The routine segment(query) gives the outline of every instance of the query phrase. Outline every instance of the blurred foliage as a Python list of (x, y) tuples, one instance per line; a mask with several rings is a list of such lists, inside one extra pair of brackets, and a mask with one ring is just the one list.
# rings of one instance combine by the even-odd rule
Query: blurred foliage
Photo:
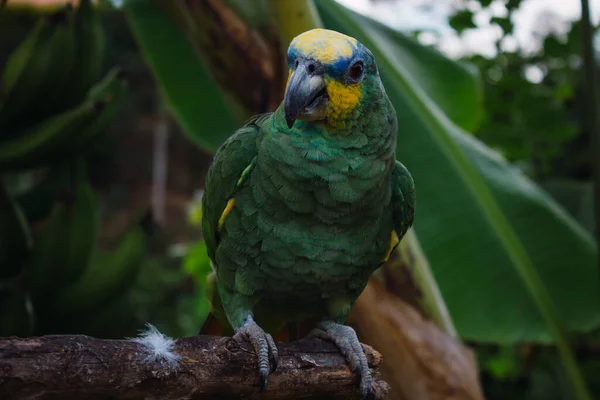
[[(503, 32), (496, 42), (497, 54), (493, 57), (470, 55), (461, 59), (477, 66), (482, 73), (485, 90), (485, 115), (482, 125), (472, 133), (502, 154), (538, 182), (551, 195), (590, 233), (594, 233), (592, 170), (590, 160), (590, 133), (585, 131), (584, 122), (585, 82), (583, 77), (581, 27), (581, 21), (571, 23), (565, 35), (557, 34), (551, 25), (551, 19), (539, 18), (538, 48), (524, 50), (513, 34), (513, 14), (520, 5), (520, 1), (508, 1), (505, 5), (508, 13), (503, 17), (493, 17), (490, 22), (499, 26)], [(528, 344), (501, 347), (475, 343), (479, 359), (485, 391), (488, 399), (571, 399), (572, 394), (554, 348)], [(590, 389), (597, 399), (600, 394), (598, 351), (598, 329), (589, 334), (575, 339), (579, 363)], [(472, 23), (473, 14), (470, 8), (458, 10), (449, 23), (459, 34), (474, 27)], [(479, 0), (482, 10), (491, 5), (491, 1)]]
[[(473, 133), (492, 147), (498, 150), (510, 161), (517, 162), (530, 176), (540, 180), (550, 177), (570, 177), (578, 179), (588, 179), (591, 173), (587, 153), (588, 134), (582, 129), (583, 113), (583, 82), (581, 51), (581, 23), (577, 21), (571, 24), (567, 33), (563, 35), (554, 32), (552, 26), (545, 27), (546, 33), (540, 32), (541, 46), (533, 50), (524, 50), (513, 34), (512, 16), (521, 2), (509, 1), (506, 5), (507, 15), (503, 17), (492, 17), (490, 22), (500, 27), (503, 34), (496, 40), (497, 55), (489, 58), (476, 54), (464, 57), (463, 60), (476, 65), (483, 76), (485, 96), (485, 115), (482, 125)], [(459, 33), (476, 27), (472, 20), (473, 12), (468, 9), (460, 9), (450, 20), (450, 25)], [(491, 1), (479, 1), (484, 9), (490, 5)]]
[(207, 277), (211, 270), (210, 261), (207, 254), (205, 242), (201, 240), (192, 245), (185, 257), (183, 263), (185, 271), (193, 276), (198, 289), (195, 293), (193, 302), (194, 306), (192, 315), (194, 319), (194, 324), (203, 323), (209, 313), (209, 304), (207, 300), (206, 286), (205, 282)]
[(158, 325), (175, 334), (197, 332), (198, 322), (185, 319), (193, 305), (180, 292), (186, 276), (180, 265), (180, 260), (155, 251), (156, 229), (149, 214), (143, 209), (129, 221), (123, 232), (109, 241), (100, 238), (103, 221), (110, 217), (110, 207), (96, 183), (102, 154), (111, 144), (106, 138), (115, 120), (128, 108), (130, 75), (127, 68), (140, 67), (113, 48), (118, 29), (106, 29), (106, 19), (114, 17), (105, 6), (99, 11), (83, 0), (79, 7), (65, 6), (41, 9), (24, 6), (10, 6), (0, 12), (0, 168), (0, 335), (28, 336), (55, 333), (82, 333), (103, 337), (121, 337), (133, 334), (149, 320), (159, 320)]
[[(134, 36), (138, 42), (141, 53), (152, 68), (156, 78), (156, 83), (164, 97), (170, 111), (177, 119), (190, 138), (201, 147), (214, 151), (226, 136), (235, 129), (236, 123), (224, 99), (208, 74), (203, 64), (194, 54), (189, 43), (181, 39), (181, 33), (171, 20), (152, 12), (158, 7), (152, 2), (140, 2), (136, 4), (138, 13), (126, 13)], [(160, 34), (151, 36), (140, 35), (139, 31), (146, 32), (160, 32)]]
[[(109, 127), (117, 112), (126, 91), (126, 82), (118, 69), (113, 69), (102, 78), (102, 59), (104, 52), (104, 32), (90, 1), (83, 1), (75, 10), (69, 5), (38, 15), (26, 35), (11, 51), (4, 63), (0, 80), (0, 191), (1, 212), (9, 223), (2, 228), (0, 260), (2, 300), (0, 307), (0, 330), (3, 335), (15, 334), (25, 336), (54, 330), (52, 324), (66, 312), (51, 305), (72, 294), (72, 288), (88, 280), (87, 276), (97, 270), (102, 274), (111, 269), (88, 267), (97, 261), (95, 249), (99, 230), (100, 210), (96, 194), (90, 184), (85, 160), (82, 156)], [(27, 176), (30, 169), (46, 171), (37, 174), (34, 185), (16, 188), (9, 182), (18, 182), (21, 175)], [(143, 232), (139, 240), (125, 249), (129, 253), (141, 255), (145, 239)], [(102, 282), (97, 283), (101, 290), (109, 290)], [(3, 9), (2, 19), (9, 18)]]
[[(488, 400), (520, 399), (535, 400), (565, 400), (572, 399), (573, 395), (564, 370), (554, 347), (538, 346), (530, 344), (524, 344), (512, 346), (489, 346), (473, 343), (476, 351), (481, 374), (482, 383)], [(579, 363), (589, 387), (595, 399), (600, 393), (600, 381), (598, 373), (600, 366), (597, 350), (597, 340), (595, 344), (589, 342), (583, 347), (579, 348)], [(591, 345), (595, 350), (590, 354), (586, 348)]]

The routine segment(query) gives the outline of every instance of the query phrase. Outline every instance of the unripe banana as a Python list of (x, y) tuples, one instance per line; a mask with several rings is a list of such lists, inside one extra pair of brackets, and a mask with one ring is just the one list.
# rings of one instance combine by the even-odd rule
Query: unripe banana
[(76, 104), (82, 100), (92, 85), (96, 83), (100, 78), (105, 44), (105, 40), (103, 28), (90, 0), (81, 0), (79, 6), (75, 12), (76, 52), (76, 56), (70, 83), (65, 89), (65, 95), (71, 104)]
[(11, 92), (13, 92), (18, 82), (25, 82), (23, 76), (28, 66), (35, 56), (35, 50), (38, 42), (42, 40), (42, 34), (47, 33), (49, 22), (45, 19), (40, 19), (34, 26), (27, 36), (10, 55), (4, 68), (1, 79), (0, 92), (0, 110)]
[[(85, 147), (91, 143), (99, 136), (108, 131), (120, 109), (127, 91), (127, 82), (120, 68), (115, 67), (103, 81), (99, 87), (94, 87), (94, 91), (90, 92), (90, 96), (93, 96), (106, 102), (105, 106), (98, 117), (85, 129), (78, 134), (68, 145), (65, 150), (69, 153), (78, 153), (85, 150)], [(111, 79), (108, 85), (103, 84), (107, 79)]]
[(59, 193), (65, 186), (68, 182), (65, 181), (66, 178), (64, 173), (62, 173), (63, 165), (58, 164), (52, 166), (47, 169), (45, 174), (38, 183), (27, 191), (16, 196), (15, 199), (23, 211), (29, 223), (32, 224), (47, 218)]
[(33, 334), (34, 326), (34, 316), (30, 298), (28, 293), (22, 289), (18, 288), (7, 290), (0, 290), (0, 336), (13, 336), (28, 337)]
[[(39, 23), (43, 25), (32, 54), (28, 59), (14, 84), (10, 84), (13, 80), (15, 66), (11, 66), (8, 75), (8, 80), (10, 89), (0, 111), (0, 131), (5, 132), (1, 135), (8, 137), (15, 135), (18, 130), (36, 123), (62, 109), (61, 99), (61, 92), (71, 72), (75, 51), (74, 44), (75, 40), (72, 17), (72, 9), (69, 5), (50, 15), (42, 17)], [(25, 40), (25, 50), (17, 51), (17, 56), (27, 53), (29, 42)], [(34, 27), (33, 36), (38, 31)], [(24, 57), (16, 57), (18, 61)]]
[(98, 238), (101, 226), (100, 215), (100, 206), (95, 192), (88, 179), (86, 164), (83, 158), (75, 161), (74, 171), (75, 187), (75, 200), (74, 205), (69, 216), (69, 220), (65, 222), (70, 225), (69, 235), (69, 245), (67, 251), (65, 265), (65, 282), (70, 283), (81, 277), (87, 268)]
[(141, 263), (145, 254), (147, 237), (141, 226), (136, 226), (126, 234), (116, 249), (111, 253), (97, 248), (92, 257), (89, 267), (82, 278), (69, 287), (62, 289), (58, 295), (58, 299), (54, 306), (66, 312), (77, 313), (91, 312), (98, 309), (112, 301), (122, 297), (135, 283)]
[(26, 109), (28, 104), (35, 102), (40, 90), (44, 86), (45, 72), (51, 67), (52, 55), (52, 50), (49, 44), (52, 39), (52, 23), (46, 18), (42, 18), (38, 22), (26, 40), (14, 54), (9, 59), (2, 81), (3, 94), (0, 112), (0, 137), (12, 136), (12, 132), (26, 123), (27, 119), (21, 118)]
[(76, 36), (73, 11), (70, 3), (61, 14), (56, 14), (55, 18), (53, 38), (49, 45), (52, 47), (53, 59), (51, 68), (46, 73), (47, 86), (44, 92), (44, 96), (28, 110), (28, 116), (37, 121), (44, 119), (56, 113), (61, 112), (71, 107), (74, 104), (68, 104), (64, 91), (66, 86), (71, 82), (71, 77), (73, 73), (76, 54)]
[(10, 194), (0, 188), (0, 282), (5, 279), (10, 279), (14, 278), (20, 274), (32, 246), (32, 238), (26, 218), (20, 206)]
[(42, 229), (36, 237), (33, 250), (27, 268), (27, 275), (37, 297), (46, 293), (57, 291), (81, 277), (86, 270), (99, 233), (100, 226), (99, 207), (96, 195), (87, 178), (86, 166), (83, 160), (78, 160), (64, 166), (63, 173), (67, 174), (70, 182), (54, 205), (51, 214)]
[(0, 171), (4, 170), (33, 167), (42, 164), (47, 161), (46, 157), (51, 153), (61, 148), (67, 138), (76, 136), (78, 132), (86, 127), (89, 123), (101, 110), (103, 104), (90, 102), (86, 102), (76, 108), (52, 117), (38, 125), (21, 132), (17, 138), (0, 142)]

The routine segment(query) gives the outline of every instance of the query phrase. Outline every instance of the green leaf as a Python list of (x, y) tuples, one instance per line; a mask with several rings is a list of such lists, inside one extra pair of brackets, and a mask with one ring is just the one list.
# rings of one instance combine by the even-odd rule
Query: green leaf
[(511, 17), (492, 17), (490, 21), (490, 23), (494, 23), (498, 25), (504, 32), (505, 34), (509, 34), (513, 32), (513, 24), (510, 18)]
[(563, 58), (566, 52), (566, 44), (562, 43), (562, 42), (556, 35), (552, 34), (546, 37), (543, 42), (543, 50), (544, 56), (549, 57), (556, 57)]
[(209, 151), (214, 151), (238, 126), (221, 93), (194, 52), (193, 48), (164, 11), (154, 1), (144, 0), (125, 0), (124, 9), (130, 26), (143, 55), (151, 70), (170, 111), (181, 125), (185, 133), (199, 146)]
[(450, 17), (449, 21), (449, 25), (460, 34), (466, 29), (475, 28), (477, 27), (473, 20), (473, 12), (465, 9), (459, 11), (455, 14)]
[(237, 16), (239, 16), (252, 27), (259, 30), (262, 29), (268, 29), (271, 22), (271, 18), (269, 6), (267, 0), (254, 0), (250, 1), (246, 0), (225, 0), (225, 2)]
[[(453, 92), (445, 88), (433, 91), (431, 82), (425, 82), (428, 76), (434, 81), (438, 75), (416, 75), (412, 72), (420, 65), (423, 69), (431, 68), (431, 61), (417, 52), (407, 61), (406, 54), (397, 55), (397, 36), (390, 36), (389, 31), (380, 24), (350, 11), (330, 0), (316, 2), (326, 27), (354, 36), (371, 49), (377, 60), (386, 89), (398, 112), (399, 132), (398, 159), (405, 163), (415, 179), (417, 198), (416, 230), (457, 328), (462, 337), (475, 340), (508, 343), (522, 340), (547, 342), (560, 336), (560, 327), (556, 323), (554, 309), (570, 331), (587, 332), (600, 324), (598, 280), (595, 268), (596, 252), (591, 237), (547, 194), (498, 155), (455, 125), (436, 100)], [(452, 80), (451, 71), (437, 70), (444, 80)], [(474, 103), (457, 99), (455, 108)]]
[(193, 244), (189, 249), (182, 261), (182, 266), (186, 273), (192, 275), (196, 285), (196, 290), (194, 294), (194, 301), (193, 312), (197, 322), (199, 322), (201, 326), (206, 318), (210, 311), (209, 302), (207, 296), (207, 289), (206, 285), (207, 277), (210, 273), (212, 269), (206, 248), (206, 243), (202, 240)]
[(564, 208), (590, 233), (594, 232), (594, 186), (592, 182), (584, 181), (579, 181), (567, 179), (548, 179), (539, 184)]
[(23, 288), (16, 288), (8, 290), (0, 289), (0, 336), (13, 336), (28, 337), (33, 334), (34, 324), (34, 312), (29, 295)]
[(580, 54), (582, 47), (582, 36), (581, 34), (582, 30), (581, 25), (581, 21), (577, 20), (572, 23), (570, 30), (567, 35), (567, 46), (568, 50), (573, 54), (581, 55)]
[(482, 369), (488, 371), (496, 379), (500, 381), (516, 379), (523, 374), (523, 357), (519, 352), (519, 347), (510, 345), (497, 347), (494, 345), (493, 351), (487, 347), (477, 347), (478, 363)]
[(0, 285), (4, 279), (12, 279), (18, 276), (21, 272), (32, 247), (33, 243), (31, 232), (24, 213), (20, 205), (0, 184)]
[(199, 285), (204, 287), (207, 275), (211, 272), (210, 260), (206, 248), (206, 243), (202, 240), (195, 243), (191, 246), (183, 260), (183, 268), (187, 273), (191, 274)]
[(509, 11), (510, 12), (511, 12), (519, 7), (522, 1), (523, 0), (508, 0), (505, 6)]

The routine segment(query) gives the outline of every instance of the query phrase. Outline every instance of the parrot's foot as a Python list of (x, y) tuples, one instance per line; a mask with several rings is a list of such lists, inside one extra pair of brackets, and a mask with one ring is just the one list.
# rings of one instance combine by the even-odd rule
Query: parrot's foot
[(360, 382), (360, 390), (364, 399), (372, 399), (375, 395), (375, 391), (373, 385), (373, 381), (365, 353), (361, 344), (359, 341), (355, 332), (351, 327), (330, 321), (322, 321), (310, 332), (308, 336), (321, 338), (335, 343), (340, 350), (352, 370), (359, 376)]
[(270, 372), (270, 356), (273, 360), (272, 369), (273, 372), (277, 369), (278, 359), (278, 351), (274, 341), (271, 335), (264, 332), (251, 317), (248, 317), (245, 323), (241, 327), (236, 329), (233, 338), (238, 343), (242, 340), (247, 340), (252, 344), (256, 353), (258, 361), (258, 366), (261, 383), (261, 391), (266, 388), (268, 376)]

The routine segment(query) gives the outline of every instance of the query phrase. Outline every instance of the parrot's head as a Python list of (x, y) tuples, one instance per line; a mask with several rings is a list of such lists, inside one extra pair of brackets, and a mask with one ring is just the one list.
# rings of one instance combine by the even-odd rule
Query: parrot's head
[(284, 98), (284, 107), (286, 123), (290, 129), (296, 120), (307, 121), (321, 121), (333, 128), (342, 128), (352, 126), (366, 106), (374, 104), (387, 97), (379, 76), (377, 66), (373, 55), (370, 50), (355, 39), (335, 31), (323, 29), (313, 29), (300, 34), (291, 41), (288, 51), (289, 75)]

